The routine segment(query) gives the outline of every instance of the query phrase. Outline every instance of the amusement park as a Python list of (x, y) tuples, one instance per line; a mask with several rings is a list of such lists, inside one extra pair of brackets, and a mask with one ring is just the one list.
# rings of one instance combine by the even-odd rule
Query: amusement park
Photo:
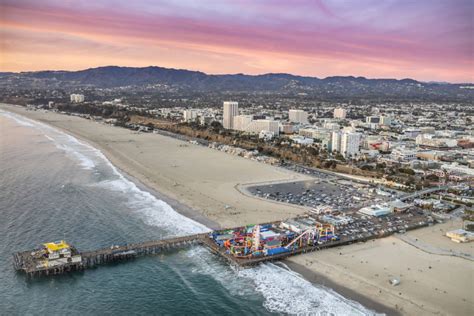
[(250, 225), (226, 230), (214, 231), (211, 235), (212, 240), (222, 249), (228, 254), (240, 259), (250, 259), (267, 256), (273, 256), (296, 251), (305, 248), (318, 246), (330, 241), (338, 241), (339, 237), (337, 236), (333, 225), (319, 222), (310, 217), (296, 218), (285, 221), (255, 225)]

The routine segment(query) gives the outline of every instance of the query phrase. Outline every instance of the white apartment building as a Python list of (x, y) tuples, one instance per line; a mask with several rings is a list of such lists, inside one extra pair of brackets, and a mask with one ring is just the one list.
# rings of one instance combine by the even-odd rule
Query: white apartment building
[(329, 130), (318, 128), (305, 128), (299, 130), (299, 135), (309, 138), (318, 139), (318, 140), (331, 139), (331, 133)]
[(335, 151), (341, 153), (345, 157), (349, 157), (349, 156), (353, 157), (359, 153), (360, 149), (361, 134), (353, 132), (344, 132), (338, 131), (332, 133), (331, 144), (331, 151)]
[(342, 134), (341, 141), (341, 149), (340, 151), (343, 156), (347, 158), (348, 157), (354, 157), (358, 154), (360, 150), (360, 146), (361, 134), (352, 132), (347, 132)]
[(345, 119), (347, 115), (347, 110), (343, 108), (335, 108), (334, 111), (334, 115), (333, 113), (334, 118), (341, 119)]
[(308, 114), (306, 111), (302, 110), (294, 109), (290, 109), (289, 112), (289, 121), (295, 123), (305, 124), (308, 123)]
[(198, 116), (198, 112), (196, 110), (192, 109), (188, 109), (183, 111), (183, 121), (186, 122), (191, 122), (195, 120)]
[(251, 115), (238, 115), (234, 117), (233, 122), (233, 129), (236, 130), (242, 131), (246, 131), (249, 125), (253, 120), (253, 116)]
[(336, 131), (332, 133), (331, 142), (331, 151), (341, 152), (341, 138), (342, 134), (340, 131)]
[(227, 129), (233, 129), (233, 121), (234, 117), (238, 115), (238, 102), (226, 101), (223, 104), (223, 127)]
[(259, 120), (255, 120), (251, 121), (249, 125), (247, 126), (246, 131), (252, 133), (259, 133), (262, 131), (267, 131), (272, 132), (275, 136), (280, 134), (279, 133), (279, 122), (274, 120), (261, 119)]
[(71, 94), (70, 97), (70, 101), (74, 103), (79, 103), (84, 102), (84, 95), (80, 94)]

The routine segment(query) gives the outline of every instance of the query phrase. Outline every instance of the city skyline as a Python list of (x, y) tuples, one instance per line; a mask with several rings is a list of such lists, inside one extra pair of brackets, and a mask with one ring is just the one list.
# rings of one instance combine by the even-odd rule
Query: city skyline
[(472, 82), (472, 2), (459, 0), (454, 4), (448, 1), (387, 1), (383, 3), (368, 0), (356, 6), (338, 1), (298, 1), (297, 5), (279, 1), (270, 4), (258, 1), (208, 2), (198, 5), (190, 1), (175, 4), (168, 1), (138, 1), (132, 5), (122, 1), (93, 3), (48, 0), (38, 4), (32, 1), (5, 1), (0, 6), (3, 44), (0, 71), (75, 70), (108, 65), (133, 66), (141, 67), (150, 65), (197, 70), (209, 73), (241, 73), (256, 74), (280, 72), (319, 77), (342, 75), (364, 76), (371, 78), (410, 78), (426, 81)]

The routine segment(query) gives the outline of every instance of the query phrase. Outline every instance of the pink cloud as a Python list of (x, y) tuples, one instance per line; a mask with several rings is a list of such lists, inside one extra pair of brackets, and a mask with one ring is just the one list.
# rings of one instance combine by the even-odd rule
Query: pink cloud
[[(34, 35), (21, 46), (48, 51), (44, 44), (57, 45), (60, 51), (65, 41), (54, 41), (55, 38), (81, 38), (96, 60), (108, 60), (98, 42), (128, 51), (123, 60), (129, 61), (133, 55), (132, 47), (137, 49), (136, 56), (142, 55), (138, 50), (173, 50), (181, 55), (187, 49), (202, 58), (207, 53), (207, 60), (213, 56), (218, 66), (210, 67), (211, 61), (201, 68), (197, 59), (195, 69), (216, 73), (221, 69), (252, 73), (278, 71), (295, 72), (318, 76), (339, 75), (341, 70), (347, 68), (346, 74), (391, 77), (412, 77), (424, 80), (472, 81), (472, 42), (473, 22), (466, 10), (473, 9), (469, 1), (458, 1), (456, 7), (448, 1), (423, 1), (400, 3), (366, 0), (357, 6), (338, 1), (278, 1), (270, 3), (266, 1), (202, 1), (206, 5), (196, 6), (191, 2), (184, 1), (177, 5), (172, 1), (139, 1), (133, 5), (123, 1), (96, 1), (91, 8), (90, 2), (50, 1), (39, 2), (6, 0), (0, 6), (3, 13), (0, 17), (2, 25)], [(147, 56), (149, 64), (170, 64), (170, 59)], [(38, 30), (48, 34), (42, 45), (33, 39)], [(280, 62), (284, 67), (266, 62), (262, 63), (263, 58)], [(186, 63), (172, 58), (177, 68)], [(16, 49), (14, 45), (8, 45), (7, 49), (13, 53)], [(300, 67), (301, 63), (306, 63), (314, 68)], [(55, 68), (52, 57), (51, 62), (46, 68)], [(230, 54), (236, 59), (233, 63), (229, 58)], [(400, 73), (397, 69), (403, 69), (405, 73)], [(264, 63), (268, 69), (261, 68)]]

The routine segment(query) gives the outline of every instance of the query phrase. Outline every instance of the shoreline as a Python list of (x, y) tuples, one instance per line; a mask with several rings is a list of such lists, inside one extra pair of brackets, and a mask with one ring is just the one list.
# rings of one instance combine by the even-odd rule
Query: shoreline
[[(132, 182), (140, 189), (150, 193), (156, 198), (165, 202), (173, 208), (176, 212), (201, 224), (212, 230), (216, 230), (221, 228), (219, 224), (205, 217), (191, 207), (175, 199), (145, 183), (143, 180), (136, 177), (126, 170), (114, 163), (111, 156), (95, 143), (92, 143), (87, 139), (73, 132), (60, 127), (48, 124), (48, 125), (59, 130), (61, 132), (74, 137), (80, 141), (100, 151), (109, 162), (128, 180)], [(34, 120), (43, 124), (47, 124), (43, 122)], [(28, 119), (32, 118), (27, 117)]]
[(205, 226), (211, 230), (218, 230), (222, 227), (217, 223), (205, 217), (198, 212), (187, 205), (182, 203), (181, 202), (166, 195), (145, 184), (140, 180), (121, 169), (111, 162), (109, 158), (104, 153), (104, 155), (124, 177), (135, 184), (138, 188), (151, 194), (156, 198), (163, 201), (169, 205), (178, 213), (188, 218)]
[(339, 283), (333, 281), (321, 273), (307, 268), (302, 264), (286, 260), (281, 261), (293, 271), (300, 274), (305, 279), (313, 284), (327, 288), (337, 293), (347, 299), (357, 302), (366, 308), (376, 312), (377, 313), (381, 313), (387, 315), (393, 315), (397, 316), (402, 315), (399, 311), (374, 300), (362, 294)]

